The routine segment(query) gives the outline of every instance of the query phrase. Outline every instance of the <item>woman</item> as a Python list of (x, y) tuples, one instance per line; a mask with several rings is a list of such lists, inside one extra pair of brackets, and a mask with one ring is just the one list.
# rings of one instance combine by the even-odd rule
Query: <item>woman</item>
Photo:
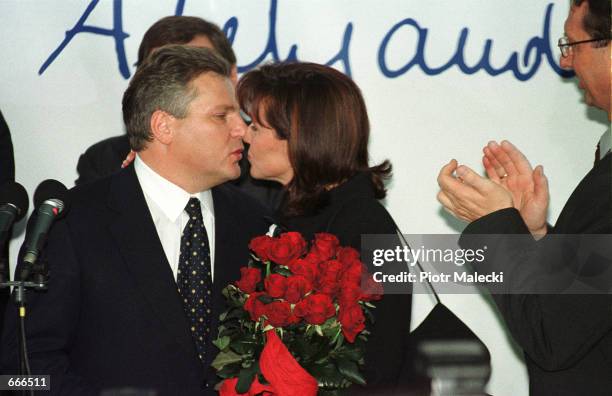
[[(248, 154), (252, 178), (277, 181), (285, 187), (286, 195), (278, 215), (281, 226), (290, 231), (299, 231), (309, 241), (315, 233), (324, 232), (335, 234), (343, 245), (361, 250), (361, 235), (366, 234), (396, 234), (395, 222), (378, 200), (385, 197), (384, 180), (390, 176), (391, 168), (389, 160), (373, 167), (368, 164), (369, 123), (364, 101), (359, 89), (350, 78), (330, 67), (309, 63), (283, 63), (263, 66), (244, 75), (237, 85), (237, 96), (242, 109), (253, 119), (244, 138), (250, 146)], [(365, 356), (365, 375), (369, 389), (392, 389), (398, 382), (403, 370), (411, 364), (407, 357), (411, 302), (410, 289), (401, 294), (386, 294), (374, 310), (376, 321), (372, 327)], [(371, 273), (375, 269), (365, 260)], [(385, 272), (402, 270), (385, 268)]]

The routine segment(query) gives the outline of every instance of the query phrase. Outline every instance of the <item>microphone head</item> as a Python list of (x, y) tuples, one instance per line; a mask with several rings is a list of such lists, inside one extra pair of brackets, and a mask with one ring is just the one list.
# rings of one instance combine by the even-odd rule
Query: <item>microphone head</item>
[(29, 201), (27, 192), (21, 184), (11, 181), (4, 183), (0, 188), (0, 205), (10, 204), (17, 209), (17, 217), (15, 218), (15, 222), (19, 221), (27, 214), (29, 207)]
[(61, 182), (52, 179), (48, 179), (40, 183), (36, 190), (34, 194), (34, 204), (37, 209), (41, 204), (46, 201), (52, 199), (61, 202), (63, 205), (62, 209), (66, 209), (67, 203), (67, 189)]

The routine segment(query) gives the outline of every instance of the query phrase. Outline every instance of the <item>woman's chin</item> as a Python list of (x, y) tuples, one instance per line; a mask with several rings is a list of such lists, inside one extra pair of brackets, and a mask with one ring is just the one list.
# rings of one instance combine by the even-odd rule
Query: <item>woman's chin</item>
[(251, 179), (252, 178), (256, 180), (269, 180), (266, 176), (261, 174), (261, 173), (256, 171), (253, 167), (251, 167), (250, 172)]

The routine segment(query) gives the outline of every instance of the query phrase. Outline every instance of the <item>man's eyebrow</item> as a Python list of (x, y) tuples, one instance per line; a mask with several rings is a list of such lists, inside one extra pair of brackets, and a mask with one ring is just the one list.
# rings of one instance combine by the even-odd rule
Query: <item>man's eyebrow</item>
[(232, 111), (237, 110), (237, 106), (231, 105), (219, 105), (212, 107), (211, 111)]

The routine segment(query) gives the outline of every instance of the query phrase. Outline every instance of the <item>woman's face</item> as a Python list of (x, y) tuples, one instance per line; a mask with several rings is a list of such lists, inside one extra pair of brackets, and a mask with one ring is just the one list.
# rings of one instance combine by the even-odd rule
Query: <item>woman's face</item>
[[(254, 120), (249, 126), (243, 140), (250, 145), (248, 153), (248, 160), (251, 164), (250, 173), (253, 178), (257, 179), (277, 181), (286, 186), (293, 179), (293, 170), (289, 160), (288, 151), (288, 141), (279, 139), (277, 135), (276, 130), (258, 123)], [(267, 124), (266, 120), (260, 116), (261, 121)]]

